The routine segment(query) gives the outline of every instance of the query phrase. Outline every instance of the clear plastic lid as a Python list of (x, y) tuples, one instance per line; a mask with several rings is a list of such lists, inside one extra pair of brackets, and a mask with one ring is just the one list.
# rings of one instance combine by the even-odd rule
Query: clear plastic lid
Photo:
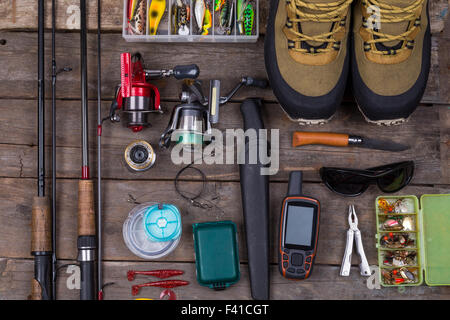
[(450, 285), (450, 250), (447, 248), (450, 241), (449, 231), (450, 227), (450, 194), (428, 194), (421, 197), (422, 214), (423, 224), (423, 242), (425, 261), (425, 279), (427, 284), (432, 286), (441, 285)]
[(170, 241), (160, 242), (153, 241), (149, 239), (144, 229), (144, 216), (147, 210), (156, 203), (144, 203), (134, 208), (129, 214), (123, 225), (123, 236), (126, 246), (136, 255), (145, 259), (157, 259), (165, 256), (172, 252), (177, 246), (181, 237)]

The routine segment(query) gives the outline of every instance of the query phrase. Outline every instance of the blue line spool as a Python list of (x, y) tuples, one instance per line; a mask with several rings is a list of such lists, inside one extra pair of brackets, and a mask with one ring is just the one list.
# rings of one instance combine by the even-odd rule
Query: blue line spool
[(144, 230), (149, 239), (156, 242), (164, 242), (178, 239), (181, 235), (181, 217), (179, 209), (175, 206), (170, 204), (159, 204), (149, 207), (145, 212), (143, 221), (144, 223)]

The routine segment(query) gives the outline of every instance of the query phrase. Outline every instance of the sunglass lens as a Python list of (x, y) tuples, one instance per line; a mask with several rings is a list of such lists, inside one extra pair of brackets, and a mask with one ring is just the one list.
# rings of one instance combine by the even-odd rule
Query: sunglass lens
[(357, 195), (363, 192), (367, 189), (368, 185), (367, 178), (351, 173), (343, 172), (332, 170), (328, 170), (323, 173), (323, 181), (334, 191), (341, 194), (346, 195)]
[(383, 176), (378, 179), (378, 183), (379, 187), (383, 192), (390, 193), (398, 191), (409, 183), (412, 177), (413, 173), (413, 166), (408, 166), (410, 167), (401, 168), (397, 170), (391, 172)]

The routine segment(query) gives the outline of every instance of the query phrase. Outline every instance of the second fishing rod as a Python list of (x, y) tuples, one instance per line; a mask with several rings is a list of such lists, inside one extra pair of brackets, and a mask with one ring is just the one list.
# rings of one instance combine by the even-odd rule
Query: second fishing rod
[(96, 300), (97, 291), (95, 277), (95, 261), (97, 244), (95, 219), (94, 198), (94, 181), (90, 179), (89, 166), (88, 122), (88, 103), (87, 60), (87, 37), (86, 14), (86, 0), (80, 0), (80, 30), (81, 83), (81, 114), (82, 124), (81, 128), (82, 152), (82, 175), (78, 187), (78, 237), (77, 241), (78, 253), (78, 260), (80, 264), (81, 279), (80, 288), (80, 300)]

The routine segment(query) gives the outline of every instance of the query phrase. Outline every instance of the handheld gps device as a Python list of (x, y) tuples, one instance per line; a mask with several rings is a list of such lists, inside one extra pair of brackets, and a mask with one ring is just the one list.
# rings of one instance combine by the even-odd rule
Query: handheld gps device
[(280, 222), (279, 247), (278, 253), (279, 261), (279, 270), (282, 276), (289, 279), (297, 279), (299, 280), (308, 278), (312, 271), (316, 254), (319, 230), (320, 204), (318, 200), (304, 195), (302, 195), (302, 171), (295, 171), (290, 173), (288, 192), (282, 203)]

